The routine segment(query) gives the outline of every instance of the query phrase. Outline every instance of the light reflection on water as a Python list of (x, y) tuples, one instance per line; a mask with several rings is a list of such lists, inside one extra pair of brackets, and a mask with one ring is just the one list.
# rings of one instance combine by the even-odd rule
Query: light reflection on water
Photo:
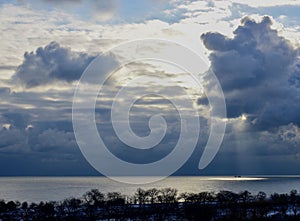
[(0, 177), (0, 199), (26, 201), (33, 202), (57, 200), (61, 200), (71, 196), (76, 197), (81, 197), (83, 193), (93, 188), (97, 188), (104, 193), (117, 191), (127, 195), (132, 195), (138, 187), (146, 189), (153, 188), (161, 188), (170, 187), (178, 189), (179, 192), (193, 192), (212, 191), (217, 192), (221, 190), (228, 190), (236, 192), (247, 190), (254, 194), (260, 191), (263, 191), (269, 194), (276, 192), (281, 193), (287, 193), (293, 189), (300, 190), (300, 177), (170, 177), (164, 180), (152, 184), (142, 185), (129, 185), (116, 182), (104, 177)]
[(208, 180), (212, 180), (227, 181), (250, 181), (261, 180), (265, 180), (269, 178), (261, 177), (213, 177), (211, 178), (207, 178)]

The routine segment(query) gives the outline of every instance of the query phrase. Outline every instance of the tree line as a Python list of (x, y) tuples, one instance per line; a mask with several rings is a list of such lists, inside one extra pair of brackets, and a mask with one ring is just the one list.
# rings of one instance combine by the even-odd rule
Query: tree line
[(127, 196), (119, 192), (111, 192), (104, 194), (97, 189), (93, 189), (85, 193), (79, 198), (72, 197), (59, 201), (55, 201), (35, 203), (12, 201), (5, 202), (4, 200), (0, 200), (0, 220), (32, 220), (71, 221), (82, 220), (183, 220), (216, 221), (253, 220), (300, 220), (300, 195), (295, 189), (286, 194), (280, 194), (276, 193), (269, 195), (263, 192), (252, 194), (248, 191), (244, 191), (237, 193), (225, 190), (218, 192), (178, 193), (177, 189), (171, 188), (165, 188), (159, 189), (155, 188), (147, 189), (138, 188), (132, 196)]

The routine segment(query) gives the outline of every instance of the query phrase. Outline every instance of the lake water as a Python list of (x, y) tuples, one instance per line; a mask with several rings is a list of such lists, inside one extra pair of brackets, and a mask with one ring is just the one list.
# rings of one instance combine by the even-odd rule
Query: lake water
[(159, 188), (172, 187), (178, 189), (179, 192), (190, 192), (213, 191), (217, 192), (221, 190), (228, 190), (236, 192), (247, 190), (254, 194), (260, 191), (263, 191), (269, 194), (276, 192), (281, 193), (287, 193), (293, 189), (300, 190), (300, 177), (244, 177), (240, 178), (230, 177), (171, 177), (155, 183), (144, 185), (129, 185), (116, 182), (104, 177), (0, 177), (0, 199), (25, 201), (32, 202), (49, 201), (53, 200), (58, 201), (72, 196), (75, 197), (81, 197), (83, 193), (93, 188), (97, 188), (104, 193), (116, 191), (128, 195), (133, 195), (136, 189), (139, 187), (146, 189), (154, 187)]

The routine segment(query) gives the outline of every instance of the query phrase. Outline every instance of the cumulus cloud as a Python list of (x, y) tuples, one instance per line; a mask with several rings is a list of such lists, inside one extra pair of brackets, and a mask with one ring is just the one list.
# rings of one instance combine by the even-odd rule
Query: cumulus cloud
[[(24, 128), (24, 123), (21, 127), (19, 122), (11, 122), (11, 124), (4, 124), (0, 130), (0, 149), (1, 149), (7, 152), (14, 152), (34, 154), (43, 152), (44, 153), (51, 153), (53, 157), (61, 153), (73, 153), (77, 149), (77, 145), (75, 139), (74, 133), (71, 131), (66, 131), (59, 123), (49, 122), (34, 122), (30, 121), (34, 124), (33, 125), (29, 124), (29, 120)], [(28, 118), (22, 120), (20, 115), (18, 119), (24, 122)], [(54, 124), (54, 126), (50, 124)]]
[(229, 118), (235, 118), (245, 114), (248, 116), (248, 120), (254, 125), (263, 129), (272, 128), (293, 123), (299, 126), (300, 122), (299, 112), (300, 110), (299, 77), (299, 49), (294, 46), (287, 40), (279, 35), (278, 31), (272, 28), (272, 21), (270, 17), (264, 17), (258, 22), (246, 16), (241, 22), (241, 24), (234, 32), (234, 37), (230, 38), (218, 33), (206, 33), (201, 36), (204, 44), (211, 52), (210, 59), (212, 63), (212, 67), (221, 84), (225, 94)]
[(32, 136), (31, 143), (31, 148), (35, 151), (44, 152), (55, 151), (64, 152), (64, 153), (68, 152), (73, 149), (73, 150), (77, 147), (75, 139), (74, 134), (73, 132), (69, 132), (61, 131), (57, 129), (51, 129), (51, 128), (44, 131), (42, 131), (38, 134), (36, 136)]
[(80, 78), (84, 70), (95, 57), (89, 55), (85, 53), (74, 52), (67, 48), (61, 47), (57, 42), (51, 42), (51, 43), (43, 48), (43, 47), (38, 48), (35, 52), (25, 53), (23, 62), (17, 69), (13, 79), (18, 81), (27, 87), (33, 87), (50, 83), (56, 80), (60, 80), (68, 82), (71, 82)]
[(1, 128), (0, 129), (0, 149), (14, 149), (22, 144), (23, 145), (26, 138), (25, 134), (20, 130), (16, 128), (9, 128), (3, 127)]

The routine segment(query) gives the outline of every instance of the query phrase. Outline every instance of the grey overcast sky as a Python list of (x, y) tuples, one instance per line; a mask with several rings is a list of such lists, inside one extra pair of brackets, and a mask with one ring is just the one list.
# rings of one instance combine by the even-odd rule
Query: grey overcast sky
[[(0, 26), (1, 32), (0, 55), (0, 175), (96, 175), (100, 174), (84, 158), (75, 140), (72, 123), (72, 103), (74, 91), (83, 72), (96, 56), (121, 43), (132, 40), (147, 38), (158, 38), (177, 42), (204, 56), (204, 59), (214, 72), (219, 81), (224, 93), (227, 110), (227, 127), (223, 142), (217, 156), (205, 170), (198, 170), (198, 163), (208, 138), (209, 118), (209, 105), (205, 95), (195, 92), (192, 84), (186, 89), (187, 93), (192, 93), (195, 107), (199, 113), (201, 128), (200, 138), (193, 154), (183, 167), (177, 171), (174, 175), (291, 174), (300, 174), (300, 14), (300, 2), (292, 0), (281, 1), (277, 0), (254, 1), (238, 0), (210, 1), (174, 0), (168, 1), (160, 0), (113, 0), (109, 1), (101, 0), (63, 0), (59, 1), (49, 0), (0, 0)], [(170, 153), (180, 134), (180, 121), (178, 113), (170, 103), (158, 97), (142, 98), (132, 107), (130, 121), (133, 130), (139, 137), (149, 134), (148, 120), (151, 114), (159, 112), (165, 117), (168, 127), (165, 137), (157, 146), (146, 151), (139, 151), (128, 147), (119, 140), (110, 122), (110, 106), (116, 91), (122, 82), (146, 72), (163, 79), (171, 78), (176, 82), (184, 81), (186, 74), (160, 64), (143, 62), (136, 62), (129, 65), (126, 70), (117, 72), (107, 83), (105, 93), (97, 99), (96, 118), (98, 129), (110, 151), (120, 158), (137, 163), (148, 163), (158, 160)], [(103, 55), (103, 72), (118, 62), (118, 57)], [(150, 80), (138, 86), (144, 90), (150, 87), (155, 90)], [(176, 88), (168, 87), (172, 91), (176, 94)], [(93, 82), (85, 82), (93, 87)]]

